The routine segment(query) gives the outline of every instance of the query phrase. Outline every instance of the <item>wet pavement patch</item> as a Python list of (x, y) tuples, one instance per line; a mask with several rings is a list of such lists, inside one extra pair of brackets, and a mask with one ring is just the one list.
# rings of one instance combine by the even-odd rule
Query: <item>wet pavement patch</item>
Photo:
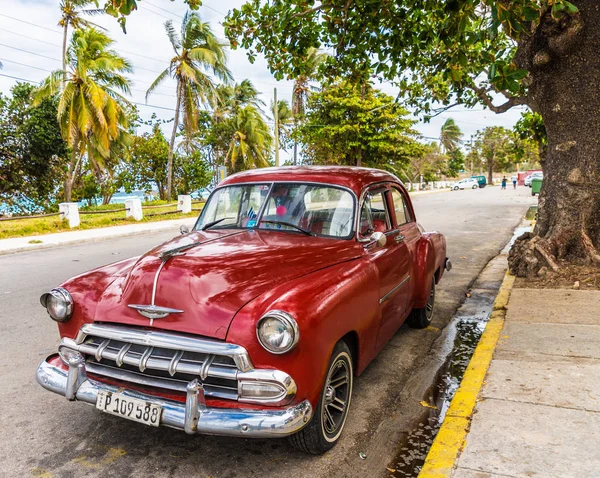
[(464, 303), (458, 310), (450, 326), (456, 330), (450, 337), (453, 342), (452, 349), (448, 356), (446, 361), (438, 373), (429, 394), (421, 403), (423, 407), (423, 414), (417, 425), (409, 432), (404, 435), (398, 447), (398, 452), (393, 463), (387, 468), (391, 476), (398, 477), (416, 477), (419, 473), (429, 450), (442, 423), (451, 401), (461, 382), (462, 378), (491, 314), (494, 300), (499, 287), (499, 281), (493, 280), (483, 284), (479, 284), (477, 289), (470, 291)]

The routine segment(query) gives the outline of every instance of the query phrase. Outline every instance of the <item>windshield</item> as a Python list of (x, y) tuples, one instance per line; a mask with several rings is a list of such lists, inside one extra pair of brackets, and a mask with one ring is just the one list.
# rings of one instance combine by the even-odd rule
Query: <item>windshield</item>
[(305, 183), (276, 183), (270, 184), (234, 185), (217, 189), (207, 202), (196, 226), (196, 230), (234, 228), (272, 230), (327, 237), (350, 238), (353, 232), (354, 206), (354, 198), (350, 192), (334, 186)]

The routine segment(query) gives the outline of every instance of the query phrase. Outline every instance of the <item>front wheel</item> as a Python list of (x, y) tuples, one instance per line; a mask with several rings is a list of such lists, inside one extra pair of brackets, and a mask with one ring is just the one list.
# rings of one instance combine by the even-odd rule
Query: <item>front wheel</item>
[(310, 454), (319, 455), (331, 449), (339, 440), (345, 424), (352, 394), (353, 378), (353, 366), (352, 357), (349, 347), (344, 341), (340, 341), (335, 346), (330, 360), (324, 386), (315, 412), (309, 423), (301, 430), (290, 437), (291, 444), (296, 448)]
[(432, 281), (428, 302), (424, 308), (414, 309), (411, 312), (408, 319), (408, 323), (411, 328), (417, 328), (421, 329), (425, 328), (431, 324), (432, 319), (433, 315), (433, 311), (435, 300), (435, 277)]
[(475, 185), (471, 188), (474, 189), (478, 189), (478, 186)]
[(456, 186), (452, 189), (455, 191), (459, 190), (459, 188), (460, 187)]

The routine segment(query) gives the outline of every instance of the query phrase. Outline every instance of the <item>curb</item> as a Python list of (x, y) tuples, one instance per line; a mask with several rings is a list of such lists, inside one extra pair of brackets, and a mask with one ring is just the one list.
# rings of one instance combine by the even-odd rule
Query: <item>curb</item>
[(445, 478), (451, 476), (456, 462), (466, 443), (466, 439), (477, 398), (482, 386), (504, 325), (507, 304), (516, 278), (507, 271), (493, 305), (492, 312), (489, 320), (470, 361), (460, 385), (453, 398), (437, 435), (428, 453), (418, 478)]
[[(83, 237), (60, 240), (53, 243), (51, 238), (50, 242), (34, 243), (29, 243), (4, 249), (0, 249), (0, 256), (23, 252), (34, 251), (78, 244), (93, 243), (101, 242), (107, 240), (115, 239), (147, 234), (164, 232), (170, 230), (177, 230), (178, 225), (170, 224), (164, 224), (164, 227), (157, 227), (150, 229), (142, 229), (124, 232), (116, 231), (111, 231), (112, 227), (89, 229), (85, 231), (95, 231), (102, 230), (106, 234), (89, 237)], [(27, 236), (24, 240), (44, 238), (44, 235), (40, 236)], [(148, 224), (159, 224), (160, 220), (155, 223)], [(181, 224), (186, 222), (182, 219)], [(59, 235), (64, 233), (55, 233)], [(14, 239), (13, 237), (6, 240)], [(65, 231), (68, 233), (73, 231)]]
[(412, 192), (408, 191), (409, 196), (416, 196), (423, 195), (440, 193), (445, 192), (451, 192), (451, 189), (446, 188), (442, 188), (442, 189), (431, 190), (419, 191), (414, 191)]

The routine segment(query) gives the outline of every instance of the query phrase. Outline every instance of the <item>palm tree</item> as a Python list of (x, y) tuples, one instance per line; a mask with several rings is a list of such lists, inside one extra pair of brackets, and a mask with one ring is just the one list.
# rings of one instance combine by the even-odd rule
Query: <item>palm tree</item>
[[(305, 113), (307, 100), (310, 93), (310, 82), (316, 79), (320, 65), (326, 60), (328, 55), (319, 51), (317, 48), (312, 47), (308, 49), (303, 68), (303, 73), (296, 78), (293, 86), (292, 105), (292, 112), (296, 126)], [(293, 164), (297, 164), (297, 144), (295, 140), (293, 152)]]
[(234, 132), (231, 138), (227, 154), (227, 158), (232, 172), (269, 166), (268, 158), (272, 142), (272, 136), (267, 125), (258, 109), (251, 105), (247, 105), (239, 110), (233, 119)]
[(62, 57), (62, 69), (64, 73), (63, 81), (66, 83), (67, 73), (67, 50), (68, 28), (70, 26), (74, 29), (89, 27), (93, 26), (97, 28), (101, 28), (96, 25), (83, 18), (81, 14), (92, 15), (105, 14), (105, 10), (100, 8), (93, 8), (89, 9), (83, 8), (93, 4), (98, 7), (98, 0), (62, 0), (60, 4), (61, 18), (58, 24), (63, 28)]
[(217, 99), (217, 88), (211, 74), (224, 82), (231, 81), (231, 74), (226, 65), (227, 58), (225, 52), (226, 44), (219, 41), (211, 30), (209, 23), (202, 21), (197, 13), (187, 12), (183, 18), (180, 35), (176, 32), (171, 21), (165, 22), (165, 29), (175, 53), (168, 67), (160, 74), (149, 88), (146, 94), (146, 98), (167, 78), (173, 78), (176, 82), (176, 100), (175, 115), (172, 134), (169, 147), (169, 153), (167, 171), (167, 198), (171, 198), (174, 146), (181, 114), (184, 129), (187, 136), (191, 136), (197, 128), (199, 109), (201, 105), (208, 106), (215, 106)]
[(71, 193), (81, 159), (88, 146), (96, 158), (109, 158), (113, 141), (118, 141), (123, 129), (127, 123), (127, 116), (124, 106), (127, 102), (120, 93), (130, 94), (130, 80), (121, 74), (132, 71), (130, 63), (115, 51), (110, 49), (113, 42), (106, 34), (92, 27), (74, 31), (67, 53), (67, 82), (63, 89), (63, 70), (58, 70), (51, 73), (36, 92), (34, 101), (37, 104), (47, 97), (59, 96), (58, 119), (63, 137), (70, 147), (71, 155), (68, 172), (64, 185), (65, 198), (68, 203), (71, 199)]
[[(286, 137), (284, 138), (289, 138), (290, 131), (289, 127), (294, 120), (294, 118), (288, 102), (284, 100), (279, 100), (277, 110), (278, 116), (279, 130), (274, 134), (278, 134), (278, 137), (280, 148), (282, 144), (281, 137), (282, 136)], [(271, 113), (275, 116), (275, 108), (273, 103), (271, 103)]]
[(442, 146), (445, 153), (451, 152), (457, 148), (463, 135), (463, 134), (459, 127), (452, 118), (448, 118), (444, 124), (441, 129), (440, 136), (440, 142)]

